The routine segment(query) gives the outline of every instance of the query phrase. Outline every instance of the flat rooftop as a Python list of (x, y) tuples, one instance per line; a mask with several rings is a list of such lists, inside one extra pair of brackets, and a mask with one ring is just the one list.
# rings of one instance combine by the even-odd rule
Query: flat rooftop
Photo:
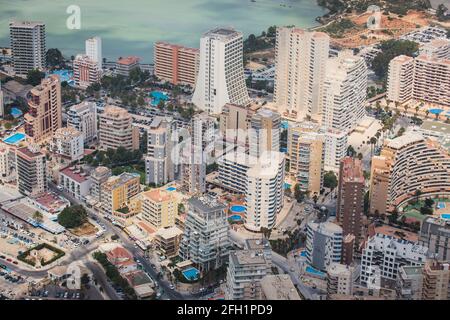
[(233, 261), (235, 265), (243, 266), (248, 265), (266, 265), (267, 263), (264, 254), (262, 250), (240, 250), (236, 251), (231, 251), (230, 256)]
[(264, 294), (267, 300), (302, 300), (296, 289), (289, 275), (266, 275), (261, 281), (261, 287)]

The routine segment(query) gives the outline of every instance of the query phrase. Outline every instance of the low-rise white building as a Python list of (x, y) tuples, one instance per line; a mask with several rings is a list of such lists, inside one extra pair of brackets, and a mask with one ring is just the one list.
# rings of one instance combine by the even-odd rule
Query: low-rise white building
[(60, 184), (63, 188), (64, 191), (70, 194), (75, 198), (79, 200), (83, 200), (83, 197), (89, 194), (90, 192), (91, 181), (86, 173), (81, 171), (79, 168), (73, 167), (66, 167), (60, 171)]
[(84, 147), (83, 134), (79, 131), (71, 127), (67, 127), (58, 129), (54, 134), (52, 140), (52, 151), (58, 155), (62, 157), (66, 158), (72, 161), (80, 160), (84, 154)]

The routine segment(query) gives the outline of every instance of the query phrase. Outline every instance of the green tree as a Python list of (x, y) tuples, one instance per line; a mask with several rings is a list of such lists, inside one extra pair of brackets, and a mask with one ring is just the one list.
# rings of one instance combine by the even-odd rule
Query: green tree
[(70, 229), (79, 227), (84, 224), (87, 220), (88, 216), (86, 211), (84, 207), (80, 205), (73, 205), (75, 206), (66, 207), (58, 216), (58, 223), (64, 227)]
[(64, 58), (62, 54), (59, 49), (55, 48), (51, 49), (48, 49), (46, 57), (47, 68), (48, 67), (52, 68), (57, 67), (63, 67), (64, 65)]
[(43, 221), (43, 214), (39, 211), (35, 211), (32, 216), (33, 220), (38, 224), (41, 224)]
[(37, 69), (32, 69), (34, 70), (30, 70), (27, 75), (27, 84), (29, 84), (33, 86), (36, 86), (40, 84), (42, 79), (45, 78), (45, 73)]
[(336, 175), (331, 171), (327, 172), (326, 172), (324, 176), (324, 187), (329, 188), (332, 190), (334, 190), (337, 186), (338, 185), (338, 181)]

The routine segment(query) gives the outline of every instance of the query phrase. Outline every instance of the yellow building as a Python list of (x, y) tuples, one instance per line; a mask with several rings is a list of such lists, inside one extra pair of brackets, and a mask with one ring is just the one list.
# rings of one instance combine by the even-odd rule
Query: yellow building
[(309, 125), (304, 124), (300, 126), (289, 129), (288, 140), (289, 173), (290, 177), (296, 181), (300, 185), (300, 189), (305, 192), (309, 192), (310, 196), (316, 195), (320, 194), (321, 186), (322, 186), (324, 162), (324, 136), (317, 133), (318, 129), (313, 124)]
[(149, 191), (148, 191), (141, 194), (141, 202), (142, 200), (141, 208), (142, 218), (157, 230), (161, 228), (171, 227), (175, 225), (175, 220), (178, 214), (178, 201), (174, 194), (168, 191), (159, 189), (154, 189)]
[(119, 218), (126, 219), (137, 214), (140, 210), (139, 202), (134, 198), (140, 191), (140, 175), (132, 173), (123, 173), (120, 175), (111, 177), (103, 184), (101, 189), (102, 195), (102, 205), (103, 213), (109, 215), (113, 215)]

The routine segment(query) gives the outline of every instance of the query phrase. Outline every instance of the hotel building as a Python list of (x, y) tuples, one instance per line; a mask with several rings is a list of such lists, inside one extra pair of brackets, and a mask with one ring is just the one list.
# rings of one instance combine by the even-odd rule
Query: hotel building
[(47, 191), (46, 163), (46, 159), (45, 155), (41, 153), (38, 145), (31, 144), (27, 147), (16, 149), (16, 168), (18, 189), (20, 193), (26, 196), (37, 196)]
[(96, 140), (97, 140), (97, 107), (95, 102), (90, 102), (86, 101), (77, 105), (71, 106), (67, 113), (67, 126), (75, 129), (79, 131), (83, 134), (83, 139), (85, 144), (90, 144)]
[(128, 150), (137, 150), (139, 147), (139, 132), (138, 128), (132, 126), (132, 117), (127, 110), (113, 105), (107, 105), (105, 108), (103, 113), (99, 115), (99, 133), (100, 147), (106, 151), (108, 148), (115, 149), (122, 147)]
[(205, 33), (200, 40), (200, 63), (198, 76), (195, 90), (192, 101), (199, 109), (206, 111), (210, 114), (219, 115), (222, 111), (224, 105), (228, 103), (243, 105), (249, 105), (250, 99), (247, 90), (244, 76), (243, 55), (243, 34), (231, 28), (218, 28)]
[(326, 68), (329, 52), (329, 37), (326, 33), (320, 32), (310, 32), (294, 27), (282, 27), (277, 29), (275, 52), (275, 62), (276, 70), (275, 74), (274, 103), (277, 107), (279, 112), (284, 116), (293, 118), (297, 120), (301, 120), (309, 116), (314, 120), (320, 120), (322, 111), (321, 100)]
[(101, 77), (100, 70), (98, 67), (98, 63), (90, 58), (88, 55), (77, 55), (73, 62), (74, 78), (75, 85), (82, 89), (87, 89), (91, 85), (99, 82)]
[(436, 141), (424, 138), (418, 134), (408, 134), (391, 140), (387, 140), (384, 145), (380, 155), (373, 157), (372, 161), (370, 191), (370, 212), (382, 214), (393, 211), (397, 207), (405, 203), (415, 197), (416, 191), (420, 190), (422, 196), (444, 196), (450, 194), (450, 156), (447, 150), (443, 149)]
[(25, 122), (25, 132), (29, 137), (33, 138), (34, 142), (39, 143), (47, 139), (51, 138), (56, 130), (62, 127), (62, 118), (61, 85), (59, 77), (54, 75), (42, 80), (41, 84), (33, 88), (29, 93), (28, 100), (29, 112), (24, 116)]
[(41, 22), (19, 21), (10, 22), (10, 40), (12, 52), (12, 62), (15, 73), (20, 76), (26, 76), (28, 72), (35, 69), (44, 70), (46, 65), (46, 43), (45, 24)]
[(155, 63), (154, 71), (157, 78), (169, 82), (174, 85), (188, 85), (195, 89), (195, 87), (199, 66), (199, 49), (191, 48), (165, 42), (156, 42), (154, 45), (154, 65)]

